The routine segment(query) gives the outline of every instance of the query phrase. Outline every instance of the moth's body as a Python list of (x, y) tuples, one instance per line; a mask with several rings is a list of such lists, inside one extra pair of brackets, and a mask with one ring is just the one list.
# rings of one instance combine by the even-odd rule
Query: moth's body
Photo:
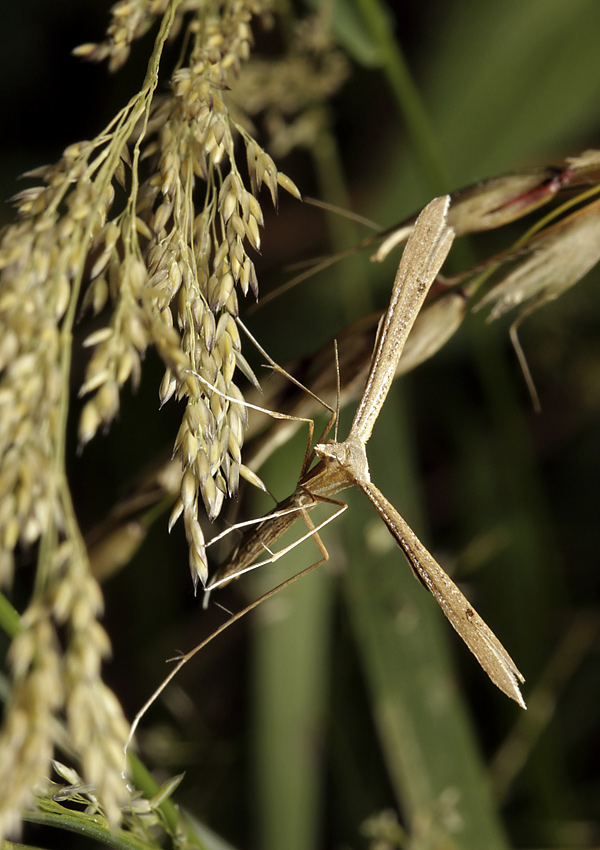
[[(320, 502), (327, 501), (342, 505), (333, 498), (337, 493), (352, 485), (358, 486), (370, 500), (406, 556), (416, 576), (430, 591), (451, 623), (495, 684), (509, 696), (525, 707), (518, 683), (525, 680), (498, 639), (435, 560), (401, 516), (370, 479), (366, 446), (393, 379), (399, 358), (413, 323), (450, 248), (454, 234), (446, 222), (448, 196), (433, 200), (420, 215), (405, 249), (395, 282), (389, 307), (380, 324), (367, 383), (348, 436), (344, 442), (332, 441), (315, 445), (314, 452), (320, 459), (314, 467), (302, 476), (294, 493), (278, 505), (275, 511), (245, 535), (241, 543), (207, 586), (208, 591), (257, 565), (256, 559), (268, 552), (280, 536), (303, 515), (307, 523), (310, 536), (318, 537), (306, 514)], [(286, 551), (288, 547), (266, 560), (274, 560)], [(325, 559), (326, 551), (318, 540)]]
[(218, 569), (205, 589), (213, 590), (252, 568), (255, 561), (269, 553), (282, 535), (295, 524), (302, 515), (318, 505), (331, 500), (342, 490), (352, 485), (353, 481), (343, 474), (332, 474), (331, 468), (324, 460), (320, 461), (302, 477), (295, 490), (289, 497), (279, 503), (273, 511), (244, 534), (241, 541), (222, 565)]

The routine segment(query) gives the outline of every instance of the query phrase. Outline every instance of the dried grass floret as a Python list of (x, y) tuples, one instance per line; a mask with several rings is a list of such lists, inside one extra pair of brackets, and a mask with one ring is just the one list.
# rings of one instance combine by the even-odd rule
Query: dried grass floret
[(2, 766), (0, 773), (0, 836), (18, 832), (21, 810), (32, 801), (34, 789), (47, 770), (54, 744), (52, 731), (53, 717), (63, 700), (63, 688), (60, 653), (49, 611), (43, 604), (32, 604), (22, 619), (22, 629), (12, 642), (9, 656), (13, 669), (13, 684), (10, 699), (6, 706), (4, 723), (0, 732), (0, 762)]

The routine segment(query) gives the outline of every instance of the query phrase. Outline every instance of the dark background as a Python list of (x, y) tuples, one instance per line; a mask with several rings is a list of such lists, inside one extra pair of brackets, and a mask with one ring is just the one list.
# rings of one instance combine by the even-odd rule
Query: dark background
[[(398, 505), (455, 573), (527, 676), (526, 700), (543, 685), (546, 702), (533, 716), (533, 734), (520, 733), (526, 753), (500, 807), (512, 844), (519, 847), (592, 847), (600, 843), (598, 597), (598, 481), (600, 474), (600, 303), (596, 268), (580, 285), (524, 323), (520, 336), (542, 402), (542, 414), (534, 415), (507, 333), (510, 319), (486, 327), (482, 313), (470, 318), (445, 350), (403, 382), (401, 419), (407, 434), (396, 443), (395, 418), (385, 409), (369, 448), (372, 477), (389, 496), (399, 486)], [(351, 77), (330, 106), (331, 139), (336, 141), (329, 166), (304, 151), (279, 164), (304, 191), (344, 204), (388, 226), (424, 205), (435, 194), (497, 174), (572, 156), (600, 143), (600, 8), (595, 2), (546, 0), (483, 5), (475, 0), (453, 2), (396, 3), (390, 20), (423, 100), (447, 183), (441, 186), (412, 140), (384, 72), (363, 62), (369, 45), (355, 48)], [(96, 134), (140, 85), (152, 38), (136, 46), (127, 67), (114, 76), (69, 56), (76, 44), (101, 39), (107, 19), (105, 2), (28, 2), (6, 7), (0, 31), (0, 196), (7, 197), (26, 184), (16, 181), (21, 172), (58, 158), (65, 145)], [(143, 756), (160, 777), (187, 770), (180, 801), (238, 846), (250, 846), (256, 815), (257, 712), (266, 697), (256, 692), (261, 651), (246, 623), (227, 633), (191, 664), (147, 718), (141, 737)], [(321, 718), (319, 756), (322, 784), (312, 810), (320, 847), (365, 846), (358, 827), (368, 815), (397, 803), (386, 757), (379, 752), (364, 663), (343, 592), (331, 578), (327, 606), (326, 640), (321, 657), (330, 694)], [(106, 583), (107, 623), (116, 656), (106, 672), (131, 717), (164, 675), (164, 659), (190, 647), (224, 616), (216, 608), (204, 614), (192, 593), (181, 527), (167, 538), (164, 518), (159, 518), (130, 567)], [(157, 387), (163, 370), (151, 354), (141, 390), (134, 398), (126, 388), (119, 422), (72, 461), (74, 493), (84, 529), (95, 525), (141, 469), (172, 444), (180, 415), (173, 404), (158, 414)], [(395, 258), (381, 270), (355, 258), (278, 300), (251, 318), (253, 331), (277, 361), (308, 354), (367, 309), (386, 306)], [(321, 212), (283, 200), (278, 217), (269, 214), (258, 269), (264, 293), (286, 277), (282, 265), (332, 250)], [(495, 692), (446, 628), (475, 733), (487, 761), (515, 729), (517, 709)], [(350, 509), (329, 536), (333, 575), (343, 574), (353, 557), (342, 548), (362, 526), (384, 547), (369, 507), (352, 497)], [(279, 454), (262, 476), (281, 498), (293, 487), (303, 451), (300, 440)], [(462, 248), (481, 257), (511, 243), (525, 228), (519, 223)], [(405, 468), (412, 471), (420, 500), (402, 494)], [(364, 232), (350, 228), (332, 238), (350, 243)], [(325, 174), (341, 174), (345, 187), (326, 186)], [(468, 558), (475, 542), (485, 554)], [(240, 607), (235, 590), (225, 604)], [(12, 215), (7, 205), (0, 213), (3, 224)], [(355, 46), (344, 27), (338, 37)]]

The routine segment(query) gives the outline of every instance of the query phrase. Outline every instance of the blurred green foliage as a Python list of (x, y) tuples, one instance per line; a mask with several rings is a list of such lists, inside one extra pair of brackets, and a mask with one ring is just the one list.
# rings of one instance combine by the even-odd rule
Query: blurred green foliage
[[(374, 846), (474, 850), (511, 847), (582, 848), (600, 844), (600, 674), (597, 648), (600, 444), (600, 302), (596, 269), (578, 287), (528, 320), (520, 334), (542, 403), (542, 415), (534, 415), (506, 333), (508, 322), (489, 327), (478, 313), (440, 354), (392, 390), (368, 448), (372, 477), (461, 584), (526, 674), (527, 716), (495, 690), (459, 642), (359, 494), (349, 494), (350, 509), (323, 535), (331, 554), (330, 565), (293, 587), (260, 614), (228, 632), (193, 661), (146, 718), (140, 735), (141, 755), (161, 779), (185, 769), (177, 800), (236, 846), (275, 850), (370, 846), (368, 832), (401, 842)], [(333, 31), (354, 58), (351, 78), (329, 109), (330, 126), (318, 156), (297, 153), (281, 164), (300, 188), (389, 225), (423, 206), (433, 195), (503, 172), (550, 162), (600, 144), (600, 6), (593, 0), (529, 0), (398, 3), (386, 11), (368, 0), (337, 0), (331, 6)], [(63, 56), (74, 44), (101, 37), (104, 2), (32, 3), (28, 14), (11, 4), (2, 35), (1, 99), (6, 104), (0, 182), (3, 197), (14, 191), (14, 174), (50, 160), (69, 142), (97, 131), (141, 77), (141, 64), (114, 78)], [(166, 673), (164, 659), (200, 640), (224, 616), (215, 606), (206, 613), (192, 596), (181, 529), (168, 538), (159, 520), (132, 566), (106, 584), (107, 622), (115, 653), (107, 674), (131, 717)], [(380, 268), (355, 257), (254, 314), (251, 328), (276, 361), (307, 354), (367, 308), (386, 306), (397, 257)], [(83, 525), (97, 521), (139, 468), (172, 439), (173, 413), (154, 414), (161, 369), (152, 363), (138, 396), (126, 400), (118, 425), (73, 460), (73, 481)], [(325, 241), (322, 213), (286, 202), (266, 224), (261, 285), (265, 291), (282, 278), (281, 265), (353, 243), (356, 225), (337, 227), (334, 243)], [(304, 449), (300, 438), (277, 452), (262, 476), (280, 499), (294, 487)], [(481, 257), (505, 246), (520, 232), (518, 224), (463, 246), (464, 256)], [(306, 543), (271, 570), (273, 582), (317, 558), (316, 548)], [(249, 583), (220, 594), (222, 603), (237, 609)], [(379, 815), (394, 808), (409, 837)], [(255, 498), (243, 517), (265, 508)], [(339, 428), (347, 434), (348, 412)], [(255, 594), (262, 576), (249, 584)]]

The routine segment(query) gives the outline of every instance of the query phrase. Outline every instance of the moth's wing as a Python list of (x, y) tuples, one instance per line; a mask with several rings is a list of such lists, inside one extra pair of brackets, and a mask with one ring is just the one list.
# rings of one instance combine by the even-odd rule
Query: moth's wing
[(518, 686), (524, 679), (511, 657), (492, 631), (471, 605), (459, 589), (434, 559), (402, 517), (373, 483), (364, 481), (359, 484), (377, 510), (408, 559), (415, 574), (430, 591), (446, 616), (493, 682), (506, 694), (517, 702), (523, 708), (527, 708)]
[(454, 231), (446, 224), (449, 196), (443, 196), (433, 200), (419, 215), (404, 251), (395, 280), (389, 307), (379, 327), (371, 367), (363, 397), (356, 412), (349, 437), (366, 444), (392, 382), (405, 342), (427, 294), (449, 251), (454, 237)]

